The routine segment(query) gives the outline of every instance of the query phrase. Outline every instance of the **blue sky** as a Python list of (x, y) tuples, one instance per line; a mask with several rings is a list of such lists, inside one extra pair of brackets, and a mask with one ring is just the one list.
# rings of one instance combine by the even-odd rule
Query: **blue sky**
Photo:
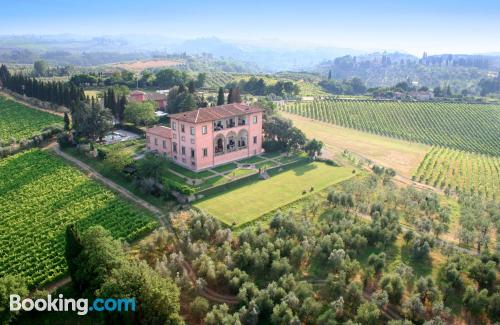
[(0, 34), (60, 34), (64, 33), (99, 36), (104, 35), (137, 34), (160, 35), (173, 38), (189, 38), (213, 36), (230, 40), (279, 40), (297, 45), (317, 45), (343, 47), (365, 50), (381, 49), (398, 50), (419, 54), (424, 50), (430, 53), (471, 53), (500, 52), (500, 0), (453, 1), (449, 0), (391, 1), (382, 0), (374, 1), (338, 1), (316, 0), (290, 1), (257, 0), (247, 1), (141, 0), (132, 1), (128, 0), (113, 1), (107, 0), (0, 0), (0, 8), (3, 13), (0, 22)]

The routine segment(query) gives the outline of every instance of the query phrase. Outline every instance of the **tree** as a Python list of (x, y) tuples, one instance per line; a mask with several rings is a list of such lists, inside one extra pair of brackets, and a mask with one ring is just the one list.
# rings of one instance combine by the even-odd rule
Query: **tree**
[(233, 90), (232, 97), (232, 101), (230, 102), (237, 103), (241, 103), (242, 101), (240, 92), (240, 88), (238, 87), (237, 87)]
[(89, 104), (79, 101), (77, 101), (71, 110), (72, 116), (73, 129), (76, 131), (77, 135), (87, 137), (90, 141), (94, 141), (103, 137), (113, 126), (111, 113), (110, 110), (103, 107), (99, 104), (93, 103), (94, 104)]
[(188, 79), (187, 72), (170, 69), (164, 69), (156, 72), (154, 81), (155, 85), (161, 88), (166, 89), (176, 86), (184, 85)]
[(463, 301), (464, 305), (469, 312), (474, 316), (478, 316), (485, 312), (485, 311), (488, 306), (488, 290), (484, 289), (478, 292), (477, 289), (472, 286), (468, 286), (463, 296)]
[[(138, 315), (133, 315), (140, 318), (138, 323), (150, 324), (154, 323), (163, 324), (183, 324), (184, 322), (179, 314), (180, 308), (179, 297), (180, 293), (178, 288), (170, 278), (161, 276), (147, 265), (145, 261), (131, 260), (126, 260), (111, 271), (109, 275), (104, 281), (101, 287), (97, 290), (96, 295), (102, 297), (134, 297), (138, 306), (135, 308), (139, 310)], [(114, 318), (112, 323), (122, 323), (127, 321), (131, 316), (126, 313), (113, 313), (107, 316)]]
[(10, 312), (10, 295), (15, 294), (19, 295), (23, 299), (28, 297), (29, 292), (25, 281), (22, 277), (15, 275), (7, 275), (0, 277), (0, 324), (9, 324), (18, 313), (14, 311)]
[(404, 291), (404, 287), (401, 279), (399, 275), (393, 274), (387, 274), (382, 277), (379, 284), (381, 289), (387, 292), (389, 299), (391, 303), (399, 305), (403, 296)]
[(322, 141), (319, 141), (315, 139), (311, 139), (313, 140), (308, 141), (306, 145), (304, 147), (304, 151), (306, 151), (311, 158), (322, 155), (321, 154), (321, 152), (324, 145)]
[(80, 235), (76, 227), (72, 223), (66, 227), (65, 238), (65, 257), (69, 272), (72, 279), (74, 283), (76, 289), (80, 290), (79, 284), (75, 276), (78, 268), (77, 259), (83, 249), (83, 245), (81, 240)]
[(65, 131), (69, 131), (71, 129), (70, 125), (70, 121), (69, 116), (67, 112), (65, 112), (64, 115), (64, 129)]
[(153, 154), (147, 154), (137, 162), (137, 170), (140, 177), (145, 178), (149, 178), (153, 179), (157, 182), (160, 182), (161, 178), (164, 173), (166, 169), (167, 163), (162, 156), (157, 156)]
[(299, 129), (295, 127), (291, 127), (288, 131), (285, 148), (288, 152), (293, 151), (299, 150), (306, 142), (307, 139), (304, 133)]
[(195, 82), (194, 80), (190, 80), (188, 83), (188, 91), (190, 94), (194, 94), (196, 90)]
[(200, 297), (196, 297), (194, 301), (189, 305), (190, 313), (198, 320), (202, 320), (209, 310), (209, 302), (204, 298)]
[(374, 325), (379, 324), (380, 312), (380, 311), (376, 305), (372, 303), (364, 303), (358, 308), (356, 318), (357, 321), (364, 325)]
[(207, 74), (203, 72), (201, 73), (199, 73), (197, 77), (196, 84), (195, 83), (196, 88), (203, 88), (207, 77)]
[(230, 88), (229, 91), (227, 98), (227, 104), (229, 104), (233, 103), (233, 88)]
[(424, 315), (424, 306), (422, 303), (420, 295), (416, 294), (411, 297), (410, 298), (404, 305), (404, 312), (406, 316), (407, 317), (411, 320), (416, 322), (420, 322), (423, 319)]
[(224, 97), (224, 89), (221, 87), (219, 87), (218, 95), (217, 100), (217, 106), (224, 105), (225, 102)]
[(155, 114), (156, 106), (154, 102), (148, 101), (142, 102), (131, 102), (126, 105), (124, 113), (124, 117), (125, 121), (133, 123), (137, 125), (143, 125), (148, 126), (156, 122), (157, 118)]
[(84, 247), (75, 262), (76, 266), (75, 280), (80, 284), (82, 290), (86, 296), (93, 296), (95, 292), (99, 289), (110, 275), (113, 270), (118, 268), (126, 262), (126, 256), (119, 242), (113, 239), (110, 233), (101, 226), (92, 226), (81, 237), (81, 242)]
[(492, 322), (496, 322), (500, 321), (500, 293), (496, 292), (491, 295), (489, 299), (488, 312), (490, 318)]
[(46, 75), (48, 71), (48, 66), (46, 62), (42, 60), (38, 60), (34, 62), (34, 72), (35, 76), (40, 77), (46, 76)]

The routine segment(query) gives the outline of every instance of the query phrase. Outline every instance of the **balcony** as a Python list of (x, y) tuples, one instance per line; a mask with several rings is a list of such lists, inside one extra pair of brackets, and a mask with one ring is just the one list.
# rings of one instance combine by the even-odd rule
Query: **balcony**
[(232, 128), (239, 126), (243, 126), (247, 125), (246, 117), (245, 119), (241, 118), (240, 118), (235, 119), (223, 120), (215, 122), (213, 126), (213, 130), (214, 132)]

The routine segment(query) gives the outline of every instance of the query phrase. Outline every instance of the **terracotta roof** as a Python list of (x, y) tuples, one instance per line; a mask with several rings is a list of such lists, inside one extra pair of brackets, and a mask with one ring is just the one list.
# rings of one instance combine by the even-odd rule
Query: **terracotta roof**
[(146, 94), (145, 92), (137, 90), (135, 90), (131, 92), (130, 95), (141, 95)]
[(160, 137), (167, 138), (172, 138), (172, 132), (171, 128), (159, 125), (151, 128), (146, 129), (146, 133), (156, 135)]
[(241, 103), (234, 103), (231, 104), (202, 108), (192, 111), (184, 112), (170, 115), (170, 118), (190, 123), (198, 123), (211, 121), (249, 114), (264, 111), (262, 108)]

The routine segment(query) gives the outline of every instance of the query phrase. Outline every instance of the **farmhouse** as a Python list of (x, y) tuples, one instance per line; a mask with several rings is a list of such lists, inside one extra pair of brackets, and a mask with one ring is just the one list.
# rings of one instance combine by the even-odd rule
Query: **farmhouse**
[(151, 128), (146, 131), (148, 149), (165, 155), (181, 166), (197, 171), (256, 155), (262, 153), (262, 140), (263, 136), (262, 123), (263, 109), (257, 107), (239, 103), (203, 108), (192, 111), (170, 115), (171, 127), (158, 126)]
[(157, 104), (157, 108), (163, 110), (166, 108), (167, 102), (167, 97), (165, 94), (159, 93), (147, 93), (142, 91), (136, 90), (132, 91), (128, 97), (129, 102), (130, 101), (140, 102), (147, 101), (152, 101), (156, 103)]

